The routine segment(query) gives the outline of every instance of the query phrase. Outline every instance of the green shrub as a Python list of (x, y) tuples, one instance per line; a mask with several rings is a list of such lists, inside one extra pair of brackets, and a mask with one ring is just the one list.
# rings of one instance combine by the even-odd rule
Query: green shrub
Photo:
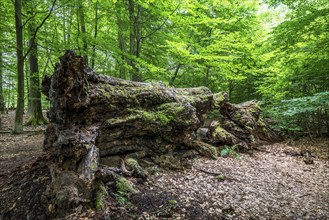
[(308, 96), (287, 100), (283, 100), (275, 105), (271, 106), (266, 109), (266, 113), (277, 122), (273, 127), (277, 131), (284, 135), (301, 135), (305, 134), (318, 136), (329, 133), (329, 92), (320, 92), (322, 93), (317, 93), (312, 96)]

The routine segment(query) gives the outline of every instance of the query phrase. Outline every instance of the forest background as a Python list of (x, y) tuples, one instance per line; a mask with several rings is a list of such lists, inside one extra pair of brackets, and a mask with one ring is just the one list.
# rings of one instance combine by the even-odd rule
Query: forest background
[(4, 113), (11, 109), (16, 109), (14, 133), (23, 133), (23, 115), (26, 110), (30, 117), (28, 124), (36, 125), (45, 123), (41, 109), (49, 108), (49, 103), (40, 92), (40, 80), (46, 75), (52, 74), (59, 57), (68, 49), (72, 49), (83, 56), (90, 66), (98, 73), (135, 81), (151, 82), (160, 81), (168, 86), (181, 87), (207, 86), (214, 92), (223, 91), (227, 92), (232, 103), (238, 103), (253, 99), (259, 100), (265, 115), (274, 119), (273, 127), (282, 134), (291, 135), (321, 135), (329, 133), (329, 2), (325, 0), (243, 0), (76, 0), (72, 1), (66, 0), (0, 0), (0, 112)]

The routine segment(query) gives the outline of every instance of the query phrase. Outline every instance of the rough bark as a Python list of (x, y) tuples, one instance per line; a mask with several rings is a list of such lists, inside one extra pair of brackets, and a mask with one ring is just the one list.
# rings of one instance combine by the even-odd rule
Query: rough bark
[[(3, 86), (4, 85), (3, 80), (3, 64), (2, 55), (2, 51), (0, 51), (0, 113), (2, 113), (2, 115), (5, 111), (5, 103), (4, 99)], [(2, 49), (1, 47), (0, 50)]]
[(29, 54), (30, 76), (29, 100), (29, 105), (30, 109), (29, 114), (29, 119), (27, 123), (29, 125), (41, 125), (46, 123), (46, 121), (44, 117), (42, 112), (41, 95), (40, 87), (39, 70), (37, 47), (37, 43), (33, 39), (35, 28), (34, 28), (32, 23), (30, 23), (28, 27), (29, 27), (29, 35), (30, 33), (29, 46), (32, 48), (30, 53)]
[(141, 45), (141, 24), (142, 8), (139, 4), (132, 0), (128, 0), (129, 19), (130, 25), (130, 46), (129, 53), (131, 57), (130, 59), (129, 57), (128, 63), (132, 68), (130, 76), (131, 81), (141, 81), (142, 79), (139, 70), (139, 68), (136, 63), (135, 59), (140, 57)]
[(116, 6), (115, 10), (116, 8), (117, 32), (118, 46), (120, 50), (120, 54), (118, 59), (117, 60), (117, 65), (116, 69), (118, 70), (119, 74), (118, 74), (120, 78), (125, 79), (126, 79), (127, 66), (125, 65), (129, 63), (129, 60), (126, 58), (128, 53), (126, 46), (126, 39), (124, 30), (125, 26), (126, 16), (125, 12), (127, 12), (122, 9), (125, 6), (122, 4), (126, 2), (117, 1), (115, 5)]
[[(121, 166), (120, 172), (127, 175), (133, 174), (146, 179), (147, 175), (141, 165), (146, 164), (157, 164), (175, 169), (180, 168), (184, 165), (182, 158), (200, 154), (212, 157), (217, 157), (217, 147), (227, 144), (235, 144), (248, 149), (254, 141), (259, 120), (259, 109), (254, 101), (237, 105), (229, 104), (225, 93), (213, 94), (207, 87), (178, 89), (167, 87), (159, 82), (155, 84), (129, 81), (97, 74), (87, 66), (82, 57), (76, 56), (74, 52), (68, 51), (62, 58), (51, 77), (46, 77), (43, 82), (43, 92), (49, 97), (51, 105), (49, 113), (50, 124), (46, 132), (44, 148), (50, 155), (49, 167), (52, 179), (49, 189), (45, 195), (50, 207), (48, 211), (55, 215), (59, 210), (63, 211), (82, 203), (93, 203), (98, 207), (102, 207), (100, 197), (93, 195), (104, 195), (104, 184), (108, 181), (123, 181), (113, 172), (108, 172), (107, 168), (99, 165), (116, 166)], [(212, 110), (213, 119), (206, 119)]]
[(16, 41), (17, 63), (17, 103), (15, 115), (15, 123), (13, 133), (22, 133), (23, 131), (23, 125), (24, 103), (24, 65), (23, 44), (23, 30), (21, 14), (22, 3), (21, 0), (15, 0), (15, 13)]

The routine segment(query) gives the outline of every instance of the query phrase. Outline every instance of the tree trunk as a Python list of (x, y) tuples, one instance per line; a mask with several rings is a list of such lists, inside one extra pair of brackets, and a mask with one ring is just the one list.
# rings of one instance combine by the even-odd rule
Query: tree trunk
[[(61, 63), (56, 66), (54, 75), (43, 80), (43, 92), (49, 97), (51, 104), (49, 115), (50, 124), (46, 131), (44, 148), (49, 154), (51, 159), (48, 164), (52, 178), (51, 185), (46, 193), (50, 209), (50, 215), (62, 212), (81, 203), (97, 202), (93, 197), (109, 179), (102, 172), (98, 163), (109, 166), (118, 166), (123, 163), (129, 165), (135, 175), (146, 178), (147, 174), (139, 164), (157, 164), (176, 169), (182, 168), (184, 164), (182, 158), (197, 154), (201, 154), (215, 158), (218, 154), (217, 147), (227, 144), (233, 144), (245, 148), (250, 148), (256, 139), (260, 111), (256, 102), (249, 102), (238, 105), (229, 104), (225, 93), (212, 94), (207, 87), (178, 89), (167, 87), (160, 83), (153, 84), (129, 81), (97, 74), (87, 66), (82, 57), (76, 56), (74, 52), (68, 51), (61, 59)], [(212, 118), (205, 120), (211, 111), (217, 109), (220, 113), (214, 113)]]
[(126, 60), (127, 54), (126, 43), (124, 29), (125, 25), (124, 24), (125, 19), (125, 15), (122, 9), (124, 7), (122, 4), (122, 2), (117, 1), (116, 4), (116, 9), (117, 13), (116, 13), (118, 36), (118, 44), (120, 52), (120, 55), (118, 59), (117, 60), (117, 69), (119, 73), (119, 77), (123, 79), (126, 79), (126, 70), (127, 72), (126, 64), (130, 62)]
[[(2, 55), (2, 51), (0, 51), (0, 114), (5, 112), (5, 105), (3, 89), (3, 64)], [(2, 50), (2, 47), (0, 47), (0, 50)]]
[(171, 86), (175, 85), (174, 84), (174, 82), (177, 76), (181, 66), (183, 65), (180, 63), (176, 66), (175, 70), (174, 75), (173, 75), (169, 84)]
[(86, 30), (85, 21), (85, 15), (84, 11), (83, 0), (79, 0), (78, 3), (78, 17), (80, 25), (79, 29), (80, 29), (82, 34), (83, 48), (83, 56), (86, 62), (88, 63), (88, 45), (87, 38), (86, 34), (87, 34)]
[[(2, 65), (3, 65), (2, 58), (2, 51), (0, 51), (0, 130), (2, 129), (1, 114), (3, 114), (5, 111), (5, 109), (4, 96), (3, 91), (3, 73), (2, 68), (3, 70)], [(0, 50), (2, 50), (1, 44), (0, 46)]]
[(29, 105), (30, 109), (29, 114), (29, 119), (27, 123), (29, 125), (41, 125), (46, 123), (46, 121), (44, 117), (43, 118), (41, 99), (40, 83), (39, 76), (39, 69), (38, 60), (37, 45), (33, 37), (35, 29), (31, 23), (28, 25), (30, 37), (29, 42), (29, 47), (33, 48), (29, 54), (30, 74), (30, 79), (29, 100)]
[(139, 71), (139, 67), (136, 65), (136, 61), (135, 60), (140, 57), (141, 43), (141, 19), (142, 7), (139, 5), (136, 6), (134, 0), (129, 0), (128, 3), (129, 14), (130, 30), (130, 48), (129, 52), (131, 57), (128, 63), (132, 68), (130, 76), (131, 81), (141, 81), (142, 79)]
[(15, 0), (15, 17), (16, 37), (16, 41), (17, 63), (17, 103), (15, 117), (15, 123), (13, 133), (22, 133), (23, 131), (23, 125), (24, 103), (24, 65), (23, 44), (23, 29), (21, 16), (21, 12), (22, 4), (21, 0)]
[(94, 68), (95, 64), (96, 48), (96, 42), (98, 31), (98, 18), (99, 20), (98, 15), (98, 1), (96, 1), (95, 6), (95, 18), (94, 35), (94, 42), (92, 48), (92, 53), (91, 64), (91, 68), (95, 69)]
[(205, 86), (208, 87), (209, 85), (209, 78), (210, 70), (210, 66), (206, 66), (206, 71), (205, 82)]

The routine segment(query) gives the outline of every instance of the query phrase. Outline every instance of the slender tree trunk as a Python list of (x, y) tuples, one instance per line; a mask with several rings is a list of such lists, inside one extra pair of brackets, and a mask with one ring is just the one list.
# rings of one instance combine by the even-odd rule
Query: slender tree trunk
[(229, 91), (228, 93), (230, 100), (232, 98), (232, 94), (234, 87), (233, 81), (231, 79), (229, 82), (229, 89), (228, 87)]
[(29, 120), (27, 124), (32, 125), (41, 125), (46, 123), (46, 121), (42, 114), (41, 93), (40, 88), (39, 69), (37, 51), (37, 45), (35, 41), (33, 39), (33, 35), (35, 30), (32, 24), (30, 24), (29, 27), (29, 32), (30, 36), (29, 45), (32, 48), (30, 53), (29, 53), (30, 75), (30, 80), (29, 99), (30, 115)]
[(92, 55), (91, 62), (91, 66), (94, 70), (95, 63), (96, 47), (96, 42), (98, 31), (98, 0), (95, 4), (95, 19), (94, 36), (94, 42), (92, 48)]
[(17, 64), (17, 103), (15, 117), (15, 123), (13, 133), (22, 133), (23, 131), (23, 125), (24, 103), (24, 65), (23, 44), (23, 30), (21, 14), (22, 3), (21, 0), (15, 0), (15, 16), (16, 38), (16, 42)]
[(63, 19), (63, 38), (64, 44), (66, 47), (67, 43), (67, 37), (66, 33), (67, 35), (66, 24), (66, 9), (67, 8), (63, 7), (62, 12), (64, 16)]
[(141, 32), (140, 34), (141, 28), (141, 6), (137, 5), (137, 15), (135, 15), (135, 10), (136, 8), (134, 0), (129, 0), (128, 3), (129, 12), (130, 30), (130, 49), (129, 53), (131, 57), (128, 63), (132, 68), (132, 71), (130, 75), (130, 79), (133, 81), (142, 81), (139, 71), (139, 69), (136, 64), (134, 60), (140, 56), (141, 42)]
[(182, 64), (179, 63), (176, 68), (173, 76), (171, 79), (170, 83), (168, 84), (171, 86), (173, 86), (175, 80), (178, 74), (179, 70), (182, 65)]
[[(2, 129), (1, 114), (3, 114), (5, 109), (3, 91), (3, 77), (2, 73), (3, 75), (2, 68), (2, 51), (0, 51), (0, 130)], [(1, 47), (0, 49), (2, 49)]]
[(0, 51), (0, 113), (4, 113), (5, 111), (4, 93), (3, 92), (3, 65), (2, 55), (2, 51)]
[(79, 3), (78, 14), (80, 26), (81, 31), (82, 35), (83, 45), (83, 56), (84, 60), (88, 63), (88, 45), (86, 37), (87, 32), (86, 34), (85, 18), (83, 2), (83, 0), (80, 0)]
[(119, 73), (120, 78), (125, 79), (126, 77), (126, 69), (125, 65), (126, 61), (125, 54), (127, 53), (125, 43), (125, 36), (123, 31), (122, 30), (123, 26), (122, 24), (122, 20), (118, 21), (118, 39), (119, 47), (121, 55), (121, 60), (118, 61), (118, 65)]
[(136, 33), (136, 54), (135, 54), (137, 58), (140, 57), (141, 49), (141, 24), (142, 12), (142, 8), (139, 4), (137, 8), (137, 13), (135, 25)]
[(122, 3), (118, 2), (116, 4), (117, 15), (116, 13), (117, 22), (117, 26), (118, 32), (117, 31), (118, 37), (118, 44), (120, 51), (120, 56), (117, 60), (117, 68), (119, 73), (119, 77), (123, 79), (126, 79), (126, 68), (125, 64), (128, 63), (126, 57), (127, 53), (125, 37), (124, 30), (124, 23), (125, 15), (123, 12), (122, 7), (123, 9)]
[(210, 67), (208, 66), (207, 65), (206, 70), (205, 84), (206, 87), (208, 87), (209, 83), (209, 79)]
[(8, 113), (10, 107), (11, 101), (11, 94), (12, 88), (11, 90), (12, 86), (12, 79), (10, 76), (9, 79), (7, 90), (8, 92), (7, 98), (7, 102), (6, 113)]
[[(29, 80), (30, 76), (29, 71), (29, 66), (28, 62), (25, 62), (24, 61), (24, 66), (25, 66), (24, 70), (25, 74), (24, 73), (25, 83), (25, 89), (27, 96), (27, 100), (31, 99), (30, 98), (30, 84)], [(29, 114), (31, 109), (30, 104), (32, 103), (28, 102), (28, 107), (27, 111)], [(24, 46), (26, 47), (30, 46), (28, 45), (28, 44)], [(25, 59), (23, 60), (25, 61)]]

